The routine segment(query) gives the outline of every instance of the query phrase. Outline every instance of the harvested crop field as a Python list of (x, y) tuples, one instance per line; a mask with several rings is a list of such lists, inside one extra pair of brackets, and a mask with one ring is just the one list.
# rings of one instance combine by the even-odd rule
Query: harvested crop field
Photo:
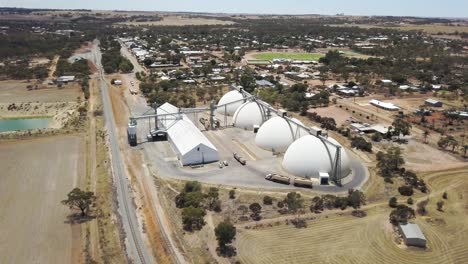
[(325, 56), (324, 54), (316, 53), (294, 52), (263, 52), (261, 53), (257, 53), (253, 55), (254, 58), (260, 60), (268, 60), (270, 61), (274, 59), (289, 59), (294, 60), (313, 61), (317, 61), (321, 58)]
[[(368, 216), (363, 218), (358, 218), (339, 212), (329, 215), (315, 215), (316, 219), (308, 221), (308, 227), (304, 229), (298, 229), (291, 225), (286, 225), (282, 222), (276, 226), (253, 229), (238, 229), (236, 245), (239, 258), (242, 263), (415, 263), (468, 263), (468, 246), (465, 241), (468, 234), (468, 223), (466, 219), (468, 212), (468, 203), (465, 198), (468, 194), (466, 179), (468, 172), (465, 168), (448, 171), (434, 172), (421, 175), (430, 188), (428, 214), (424, 216), (419, 215), (413, 221), (419, 224), (428, 241), (428, 249), (409, 248), (400, 243), (388, 220), (388, 216), (391, 210), (387, 205), (387, 200), (369, 205)], [(440, 200), (443, 191), (447, 191), (448, 195), (443, 211), (436, 210), (436, 203)], [(418, 201), (428, 198), (419, 192), (414, 199)], [(398, 197), (403, 200), (407, 198)]]
[(52, 137), (7, 143), (0, 143), (0, 165), (2, 172), (0, 179), (0, 263), (69, 263), (79, 261), (82, 251), (80, 229), (79, 225), (71, 225), (66, 222), (70, 210), (60, 203), (69, 191), (79, 183), (79, 177), (85, 173), (83, 153), (84, 145), (81, 137), (71, 136), (57, 136)]
[(37, 85), (33, 82), (19, 81), (9, 80), (7, 81), (0, 81), (0, 103), (7, 104), (18, 102), (37, 102), (44, 103), (67, 102), (77, 101), (77, 97), (81, 96), (81, 87), (77, 84), (72, 84), (64, 85), (62, 89), (57, 88), (57, 86), (38, 85), (38, 89), (27, 90), (28, 84), (33, 86)]

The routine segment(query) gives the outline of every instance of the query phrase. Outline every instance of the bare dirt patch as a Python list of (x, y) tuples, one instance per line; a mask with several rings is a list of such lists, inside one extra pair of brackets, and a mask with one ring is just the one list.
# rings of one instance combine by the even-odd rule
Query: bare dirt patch
[(309, 112), (313, 113), (314, 112), (323, 117), (330, 117), (334, 118), (338, 127), (345, 124), (347, 120), (348, 120), (352, 117), (351, 113), (348, 112), (340, 108), (335, 105), (331, 105), (331, 106), (321, 108), (311, 109), (307, 112)]
[[(74, 136), (58, 136), (47, 138), (0, 144), (0, 165), (2, 172), (0, 179), (0, 209), (1, 213), (0, 222), (0, 263), (67, 263), (79, 261), (79, 257), (72, 253), (72, 247), (76, 252), (76, 247), (80, 248), (80, 242), (74, 245), (72, 227), (66, 220), (71, 211), (60, 203), (71, 189), (79, 184), (80, 178), (84, 172), (84, 160), (82, 156), (84, 146), (81, 138)], [(77, 240), (81, 241), (79, 235)]]

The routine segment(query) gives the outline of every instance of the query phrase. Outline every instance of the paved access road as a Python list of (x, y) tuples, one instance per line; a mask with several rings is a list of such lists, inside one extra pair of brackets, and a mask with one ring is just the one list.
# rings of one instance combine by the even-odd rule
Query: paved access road
[(140, 263), (147, 264), (155, 262), (148, 249), (143, 242), (141, 229), (139, 227), (137, 219), (136, 212), (132, 197), (132, 192), (128, 178), (126, 173), (118, 144), (116, 128), (114, 117), (108, 91), (108, 85), (104, 78), (104, 74), (101, 62), (101, 53), (98, 47), (98, 41), (95, 41), (95, 48), (92, 50), (94, 62), (98, 70), (103, 106), (104, 114), (109, 142), (111, 158), (112, 170), (119, 208), (118, 209), (126, 236), (126, 246), (127, 254), (134, 263)]

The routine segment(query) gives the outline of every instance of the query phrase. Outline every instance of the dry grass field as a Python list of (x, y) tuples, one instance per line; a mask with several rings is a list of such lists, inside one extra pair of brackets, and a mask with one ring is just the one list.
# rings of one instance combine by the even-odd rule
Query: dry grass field
[(58, 136), (54, 137), (0, 144), (0, 167), (2, 171), (0, 179), (0, 263), (65, 263), (78, 262), (82, 251), (79, 226), (67, 223), (67, 217), (70, 213), (69, 209), (60, 203), (71, 189), (79, 184), (80, 178), (84, 173), (84, 160), (82, 156), (84, 145), (81, 138), (73, 136)]
[(26, 86), (31, 85), (34, 87), (36, 83), (34, 82), (8, 80), (6, 81), (0, 81), (0, 104), (19, 102), (37, 102), (42, 103), (65, 102), (77, 101), (77, 97), (81, 96), (82, 93), (79, 84), (69, 84), (64, 86), (63, 89), (59, 89), (55, 86), (39, 85), (37, 90), (28, 90)]
[(131, 22), (119, 23), (122, 24), (136, 26), (174, 26), (197, 25), (231, 25), (235, 23), (231, 21), (226, 21), (217, 19), (196, 17), (192, 18), (193, 17), (179, 16), (166, 16), (160, 21), (155, 21), (135, 22)]
[[(468, 259), (468, 245), (465, 240), (468, 235), (468, 203), (466, 199), (468, 192), (466, 180), (468, 176), (468, 170), (464, 168), (447, 172), (435, 172), (422, 175), (432, 190), (431, 194), (427, 197), (420, 194), (416, 195), (416, 200), (429, 199), (428, 212), (427, 216), (418, 216), (415, 222), (419, 223), (428, 241), (428, 249), (422, 249), (408, 248), (400, 243), (388, 220), (390, 209), (386, 204), (387, 199), (367, 206), (368, 217), (362, 218), (356, 218), (346, 213), (342, 214), (338, 212), (329, 216), (319, 216), (314, 220), (308, 221), (307, 229), (297, 229), (290, 225), (281, 224), (277, 226), (255, 229), (240, 229), (236, 243), (241, 263), (416, 263), (466, 263)], [(437, 211), (435, 204), (446, 189), (449, 197), (445, 202), (444, 212)], [(405, 201), (401, 196), (400, 201)]]
[(343, 25), (331, 25), (329, 26), (344, 27), (357, 27), (369, 29), (370, 28), (382, 28), (395, 29), (405, 31), (413, 31), (411, 30), (423, 31), (429, 34), (434, 34), (443, 33), (448, 34), (457, 32), (462, 33), (468, 33), (468, 26), (464, 25), (458, 25), (460, 26), (455, 25), (433, 24), (418, 25), (408, 24), (401, 25), (395, 26), (387, 26), (389, 25), (382, 26), (378, 25), (360, 24), (345, 24)]

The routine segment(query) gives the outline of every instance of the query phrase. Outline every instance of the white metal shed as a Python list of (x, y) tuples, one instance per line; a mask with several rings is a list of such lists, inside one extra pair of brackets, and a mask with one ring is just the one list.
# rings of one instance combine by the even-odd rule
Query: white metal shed
[(427, 242), (425, 237), (418, 225), (413, 223), (400, 223), (399, 226), (400, 231), (407, 246), (412, 246), (421, 247), (425, 248)]
[(214, 162), (219, 160), (219, 155), (217, 149), (193, 123), (185, 114), (179, 113), (179, 109), (171, 104), (165, 103), (157, 109), (157, 114), (175, 114), (168, 116), (159, 118), (159, 124), (163, 126), (167, 131), (169, 141), (177, 154), (178, 158), (184, 166), (189, 165), (200, 164)]

